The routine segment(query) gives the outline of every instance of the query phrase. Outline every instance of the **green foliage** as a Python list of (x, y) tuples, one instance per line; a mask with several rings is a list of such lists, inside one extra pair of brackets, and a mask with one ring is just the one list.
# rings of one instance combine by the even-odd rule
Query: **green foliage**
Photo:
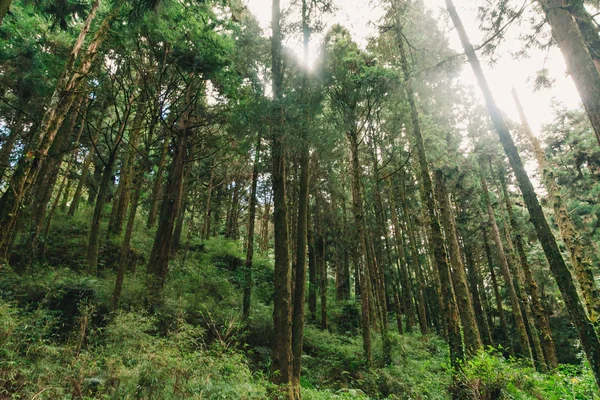
[(491, 348), (488, 352), (481, 351), (473, 358), (465, 363), (459, 375), (456, 389), (467, 399), (490, 399), (499, 398), (527, 400), (542, 399), (594, 399), (598, 398), (595, 380), (589, 368), (584, 364), (580, 366), (572, 365), (559, 367), (556, 371), (545, 374), (540, 373), (531, 367), (526, 365), (521, 361), (504, 359)]

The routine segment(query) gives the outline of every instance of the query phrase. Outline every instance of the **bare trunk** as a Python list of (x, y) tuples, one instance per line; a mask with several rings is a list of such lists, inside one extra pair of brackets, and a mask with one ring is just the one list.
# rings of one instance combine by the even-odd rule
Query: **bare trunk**
[(355, 239), (354, 257), (358, 273), (358, 278), (360, 286), (361, 312), (363, 345), (364, 353), (368, 365), (371, 366), (373, 362), (372, 351), (371, 334), (370, 330), (371, 324), (371, 312), (370, 291), (368, 267), (366, 259), (367, 250), (366, 239), (364, 229), (363, 210), (360, 177), (360, 167), (358, 141), (358, 132), (351, 131), (346, 133), (349, 141), (351, 160), (352, 202), (353, 206)]

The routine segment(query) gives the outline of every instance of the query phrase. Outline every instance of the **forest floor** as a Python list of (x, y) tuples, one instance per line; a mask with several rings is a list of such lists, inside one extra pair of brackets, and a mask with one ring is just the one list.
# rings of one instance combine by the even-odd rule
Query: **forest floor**
[[(130, 271), (126, 275), (119, 311), (111, 311), (110, 302), (116, 275), (112, 267), (112, 254), (117, 254), (109, 241), (104, 249), (102, 270), (98, 276), (85, 273), (84, 217), (67, 223), (59, 222), (46, 242), (45, 264), (28, 263), (25, 248), (21, 258), (0, 269), (0, 398), (29, 399), (265, 399), (269, 392), (268, 376), (272, 330), (272, 262), (267, 254), (255, 258), (252, 314), (246, 324), (240, 322), (242, 269), (242, 253), (238, 242), (216, 238), (203, 243), (192, 243), (173, 260), (161, 306), (151, 315), (145, 311), (145, 261), (151, 245), (151, 235), (141, 228), (134, 237)], [(482, 352), (464, 366), (456, 383), (451, 380), (447, 347), (443, 339), (435, 335), (392, 334), (392, 364), (385, 366), (380, 338), (374, 335), (374, 368), (366, 368), (362, 355), (359, 306), (353, 301), (337, 302), (331, 292), (327, 331), (309, 322), (305, 327), (302, 384), (303, 399), (448, 399), (451, 388), (461, 386), (466, 398), (549, 399), (598, 399), (593, 378), (584, 365), (565, 365), (551, 373), (542, 374), (519, 361), (504, 359), (496, 349)]]

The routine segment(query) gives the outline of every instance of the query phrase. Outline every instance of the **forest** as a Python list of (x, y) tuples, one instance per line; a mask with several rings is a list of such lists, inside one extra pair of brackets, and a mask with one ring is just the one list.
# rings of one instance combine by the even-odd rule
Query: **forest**
[[(0, 399), (531, 399), (600, 399), (600, 2), (596, 0), (384, 0), (373, 2), (325, 0), (0, 0)], [(511, 87), (510, 72), (499, 82), (492, 69), (501, 57), (542, 65), (528, 75), (528, 84), (512, 88), (513, 115), (496, 98), (497, 86)], [(365, 36), (356, 28), (362, 4), (376, 13)], [(568, 81), (577, 100), (568, 104), (566, 94), (550, 95), (560, 79)], [(556, 50), (560, 63), (554, 79), (543, 58)], [(351, 8), (355, 21), (340, 22), (339, 15)], [(531, 97), (547, 99), (548, 109)]]

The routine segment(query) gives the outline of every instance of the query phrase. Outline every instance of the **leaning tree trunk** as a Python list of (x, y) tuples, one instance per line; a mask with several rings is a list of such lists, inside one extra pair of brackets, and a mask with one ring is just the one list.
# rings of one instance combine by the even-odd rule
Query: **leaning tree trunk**
[[(563, 258), (555, 238), (544, 215), (533, 186), (527, 174), (503, 117), (494, 100), (490, 89), (473, 47), (470, 42), (454, 6), (452, 0), (446, 0), (447, 7), (454, 24), (457, 29), (464, 48), (482, 91), (493, 124), (506, 153), (519, 185), (532, 222), (558, 285), (573, 323), (577, 329), (581, 343), (597, 382), (600, 387), (600, 341), (592, 323), (586, 312), (586, 308), (579, 297), (576, 284)], [(593, 92), (596, 96), (600, 96), (600, 79), (594, 65), (595, 79), (599, 80), (598, 86), (590, 82), (584, 82), (587, 89)], [(600, 98), (594, 107), (598, 115), (598, 127), (600, 128)], [(555, 9), (549, 12), (548, 17), (560, 15), (560, 9)], [(600, 129), (597, 133), (600, 141)], [(569, 67), (577, 68), (576, 64)]]
[(483, 191), (485, 205), (487, 209), (488, 217), (488, 223), (492, 231), (492, 235), (496, 248), (496, 252), (511, 302), (512, 313), (520, 344), (522, 354), (533, 363), (533, 356), (522, 313), (510, 268), (501, 239), (499, 230), (496, 222), (486, 182), (481, 168), (481, 183)]
[(463, 262), (457, 235), (455, 219), (451, 206), (450, 200), (445, 185), (442, 171), (438, 169), (435, 173), (436, 185), (437, 189), (439, 206), (448, 245), (450, 256), (450, 260), (453, 266), (452, 270), (453, 286), (455, 291), (464, 334), (465, 349), (468, 356), (474, 356), (482, 346), (481, 339), (473, 307), (471, 295), (468, 288), (465, 267)]
[[(147, 266), (148, 282), (147, 305), (151, 309), (159, 304), (168, 269), (168, 265), (172, 242), (173, 232), (176, 218), (182, 205), (183, 185), (188, 142), (191, 134), (190, 121), (191, 109), (193, 109), (196, 84), (192, 81), (187, 88), (184, 101), (185, 112), (180, 116), (180, 121), (173, 135), (174, 151), (163, 201), (161, 206), (157, 230)], [(194, 75), (190, 74), (189, 79), (194, 80)]]
[(77, 211), (83, 190), (83, 187), (89, 171), (90, 166), (92, 162), (95, 151), (92, 149), (90, 149), (87, 154), (83, 162), (82, 167), (82, 172), (71, 203), (68, 210), (67, 215), (70, 217), (74, 216), (74, 213)]
[(577, 230), (562, 196), (561, 189), (554, 177), (553, 168), (548, 161), (537, 137), (533, 134), (515, 90), (513, 88), (513, 97), (517, 106), (522, 124), (527, 137), (533, 148), (533, 152), (542, 174), (542, 180), (549, 194), (548, 198), (552, 204), (561, 236), (568, 250), (575, 273), (584, 297), (589, 314), (594, 323), (600, 319), (600, 293), (595, 282), (593, 271), (594, 267), (591, 254), (592, 246)]
[[(410, 281), (407, 266), (407, 260), (402, 239), (402, 233), (399, 222), (398, 212), (397, 212), (393, 190), (390, 180), (388, 178), (388, 188), (392, 226), (394, 231), (395, 244), (398, 255), (398, 261), (397, 259), (400, 277), (401, 303), (404, 307), (404, 312), (407, 318), (406, 329), (409, 333), (416, 322), (415, 313), (415, 308), (412, 299), (410, 288)], [(421, 332), (423, 327), (421, 322)], [(420, 289), (419, 287), (419, 293), (422, 293)], [(422, 320), (422, 316), (420, 316), (420, 321)]]
[(472, 248), (464, 243), (464, 255), (466, 266), (468, 270), (468, 280), (473, 302), (473, 306), (482, 341), (484, 345), (489, 346), (493, 345), (493, 341), (492, 338), (486, 310), (482, 304), (481, 293), (484, 289), (483, 286), (479, 287), (479, 281), (480, 283), (478, 267), (473, 260)]
[[(124, 147), (124, 157), (121, 168), (119, 183), (113, 206), (114, 211), (111, 210), (111, 219), (109, 220), (108, 233), (111, 235), (117, 236), (121, 234), (126, 212), (129, 205), (130, 197), (132, 190), (132, 181), (133, 165), (136, 158), (138, 138), (142, 129), (142, 125), (144, 118), (144, 113), (143, 109), (145, 105), (145, 90), (142, 89), (131, 131), (129, 135), (128, 141)], [(140, 84), (143, 84), (140, 79)]]
[(568, 10), (569, 0), (538, 0), (545, 14), (547, 20), (552, 30), (552, 34), (558, 45), (564, 57), (569, 72), (577, 88), (599, 143), (600, 145), (600, 74), (593, 59), (590, 55), (588, 48), (575, 19)]
[(402, 210), (402, 216), (404, 220), (404, 225), (408, 233), (408, 237), (410, 244), (411, 255), (416, 271), (416, 275), (418, 287), (417, 292), (417, 308), (419, 316), (420, 332), (424, 335), (428, 333), (427, 316), (425, 295), (426, 285), (421, 262), (419, 258), (419, 253), (417, 247), (417, 238), (412, 221), (411, 220), (407, 201), (405, 193), (405, 188), (404, 185), (400, 191), (400, 199)]
[[(543, 311), (543, 307), (537, 291), (537, 285), (533, 279), (526, 253), (524, 248), (522, 236), (512, 207), (512, 203), (510, 199), (504, 171), (500, 170), (498, 173), (509, 220), (506, 231), (509, 232), (508, 226), (510, 226), (515, 235), (514, 244), (516, 245), (519, 258), (520, 266), (518, 280), (521, 287), (527, 286), (527, 294), (523, 293), (521, 295), (523, 303), (528, 307), (527, 314), (527, 318), (535, 320), (535, 326), (531, 330), (535, 328), (539, 332), (532, 332), (532, 339), (540, 360), (543, 356), (544, 362), (542, 369), (548, 367), (552, 369), (557, 367), (556, 351), (548, 319)], [(512, 235), (508, 234), (506, 239), (510, 246), (512, 242)], [(537, 348), (538, 344), (535, 340), (539, 342), (540, 349)], [(537, 333), (538, 335), (537, 339), (533, 335)], [(518, 265), (515, 259), (515, 266)], [(539, 314), (541, 310), (543, 315)]]
[(587, 46), (590, 55), (598, 69), (600, 69), (600, 38), (598, 30), (598, 23), (594, 20), (595, 16), (590, 14), (588, 10), (585, 7), (584, 0), (571, 0), (567, 8), (568, 10), (573, 16), (577, 24), (581, 34)]
[(0, 200), (0, 224), (4, 228), (0, 233), (0, 249), (4, 248), (7, 244), (18, 218), (19, 210), (24, 199), (25, 194), (35, 182), (37, 175), (62, 124), (78, 94), (78, 90), (90, 70), (96, 58), (99, 47), (108, 34), (112, 22), (120, 10), (120, 6), (114, 8), (105, 18), (86, 50), (78, 67), (74, 67), (99, 6), (100, 1), (96, 0), (93, 4), (90, 12), (70, 53), (61, 76), (42, 119), (42, 123), (33, 139), (32, 149), (33, 157), (27, 154), (22, 157), (17, 168), (10, 181), (10, 189), (5, 192)]
[(483, 224), (482, 228), (483, 240), (487, 263), (490, 270), (490, 275), (494, 297), (496, 301), (496, 307), (499, 317), (502, 334), (505, 341), (505, 345), (508, 349), (511, 355), (514, 355), (514, 351), (508, 330), (506, 319), (504, 312), (502, 301), (494, 265), (486, 227)]

